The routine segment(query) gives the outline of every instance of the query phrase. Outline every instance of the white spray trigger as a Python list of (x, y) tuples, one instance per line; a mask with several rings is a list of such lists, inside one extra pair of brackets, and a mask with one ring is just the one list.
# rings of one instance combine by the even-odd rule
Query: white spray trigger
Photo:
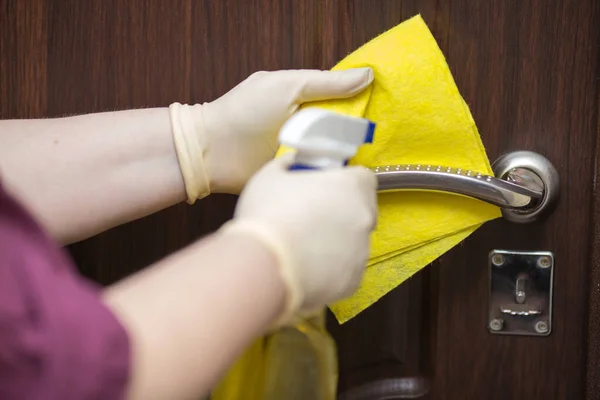
[(365, 143), (371, 143), (374, 135), (375, 124), (368, 119), (349, 116), (315, 107), (303, 109), (294, 114), (282, 127), (279, 134), (279, 140), (282, 145), (296, 149), (296, 155), (294, 169), (307, 169), (341, 167), (345, 165), (348, 159), (356, 155), (359, 147)]

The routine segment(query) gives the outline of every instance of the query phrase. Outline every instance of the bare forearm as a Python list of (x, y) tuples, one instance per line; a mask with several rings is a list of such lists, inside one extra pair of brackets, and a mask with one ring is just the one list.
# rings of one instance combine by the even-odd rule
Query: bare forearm
[(209, 391), (226, 369), (249, 343), (272, 323), (282, 310), (285, 293), (273, 256), (260, 245), (251, 239), (228, 234), (228, 238), (217, 236), (191, 246), (106, 291), (106, 300), (129, 332), (133, 346), (133, 373), (131, 378), (130, 397), (134, 399), (161, 398), (198, 398)]
[(102, 113), (52, 119), (0, 121), (0, 173), (4, 182), (29, 208), (55, 238), (63, 243), (78, 241), (110, 228), (155, 212), (184, 200), (185, 192), (171, 133), (168, 108), (156, 108)]

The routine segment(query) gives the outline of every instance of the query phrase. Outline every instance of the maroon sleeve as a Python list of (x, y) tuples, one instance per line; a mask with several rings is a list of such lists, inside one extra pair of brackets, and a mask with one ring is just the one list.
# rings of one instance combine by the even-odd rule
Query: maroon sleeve
[(56, 400), (83, 399), (124, 399), (129, 372), (130, 348), (126, 332), (111, 312), (100, 299), (100, 289), (78, 275), (66, 253), (52, 242), (19, 204), (5, 192), (0, 184), (0, 399)]

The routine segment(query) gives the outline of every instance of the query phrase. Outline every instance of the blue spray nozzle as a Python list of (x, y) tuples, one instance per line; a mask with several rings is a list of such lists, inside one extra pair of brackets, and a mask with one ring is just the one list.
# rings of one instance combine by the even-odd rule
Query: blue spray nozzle
[(369, 123), (365, 137), (364, 143), (371, 143), (373, 142), (376, 125), (374, 122), (370, 121), (369, 122)]
[(315, 170), (319, 168), (312, 166), (298, 163), (290, 166), (289, 170), (293, 171), (304, 170)]

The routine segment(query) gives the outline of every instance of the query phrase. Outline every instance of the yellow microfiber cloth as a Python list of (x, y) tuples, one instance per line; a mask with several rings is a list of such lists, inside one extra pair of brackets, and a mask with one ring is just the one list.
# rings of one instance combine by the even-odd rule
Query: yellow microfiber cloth
[[(473, 119), (455, 84), (445, 59), (434, 38), (421, 17), (417, 15), (372, 40), (349, 55), (332, 69), (337, 70), (371, 66), (375, 77), (373, 84), (362, 93), (350, 99), (308, 103), (308, 107), (316, 106), (346, 114), (368, 118), (377, 124), (373, 145), (363, 146), (349, 164), (371, 167), (400, 164), (449, 166), (486, 174), (493, 174)], [(415, 273), (463, 240), (485, 222), (501, 215), (499, 208), (474, 199), (448, 193), (421, 191), (400, 191), (379, 194), (379, 215), (378, 226), (372, 237), (371, 255), (361, 286), (355, 295), (330, 307), (340, 323), (351, 319)], [(278, 155), (290, 150), (282, 147)]]

